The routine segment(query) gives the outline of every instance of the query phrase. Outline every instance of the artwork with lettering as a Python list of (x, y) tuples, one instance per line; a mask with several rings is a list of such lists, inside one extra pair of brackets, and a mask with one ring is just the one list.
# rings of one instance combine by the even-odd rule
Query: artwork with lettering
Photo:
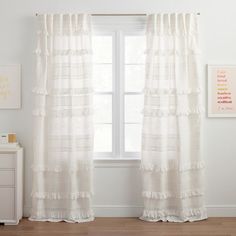
[(230, 65), (208, 65), (208, 117), (236, 117), (236, 66)]
[(21, 106), (21, 70), (20, 65), (0, 65), (0, 109), (19, 109)]

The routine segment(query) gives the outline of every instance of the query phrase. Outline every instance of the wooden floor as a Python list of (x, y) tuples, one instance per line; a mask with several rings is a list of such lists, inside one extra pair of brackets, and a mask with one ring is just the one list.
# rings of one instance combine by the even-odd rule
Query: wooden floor
[(121, 236), (165, 236), (216, 236), (236, 236), (236, 217), (234, 218), (209, 218), (208, 220), (191, 223), (165, 223), (161, 222), (155, 223), (144, 222), (135, 218), (98, 218), (93, 222), (79, 224), (75, 224), (60, 222), (61, 223), (38, 222), (32, 222), (25, 219), (21, 220), (20, 224), (16, 226), (0, 226), (0, 236), (60, 236), (64, 235), (73, 236)]

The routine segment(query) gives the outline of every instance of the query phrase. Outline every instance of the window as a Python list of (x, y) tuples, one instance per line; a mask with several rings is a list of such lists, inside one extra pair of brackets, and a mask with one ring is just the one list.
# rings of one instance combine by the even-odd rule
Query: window
[(146, 43), (143, 28), (132, 27), (132, 24), (120, 24), (117, 28), (117, 25), (110, 22), (109, 26), (95, 31), (93, 38), (93, 44), (94, 60), (93, 75), (95, 95), (94, 96), (94, 103), (95, 111), (94, 115), (95, 131), (94, 147), (95, 153), (95, 158), (123, 158), (138, 158), (141, 148), (141, 134), (143, 98), (142, 92), (144, 85), (144, 70), (145, 56), (144, 52)]

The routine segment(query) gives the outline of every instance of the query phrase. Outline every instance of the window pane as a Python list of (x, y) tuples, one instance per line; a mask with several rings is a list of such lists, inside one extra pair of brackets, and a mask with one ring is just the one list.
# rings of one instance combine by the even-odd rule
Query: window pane
[(95, 127), (94, 147), (94, 152), (112, 152), (112, 125), (110, 124), (96, 124)]
[(97, 64), (93, 66), (93, 74), (94, 90), (97, 92), (111, 92), (112, 90), (112, 65), (110, 64)]
[(125, 152), (140, 152), (141, 150), (141, 124), (126, 124), (125, 127)]
[(111, 123), (112, 121), (112, 95), (94, 95), (94, 122), (97, 123)]
[(112, 63), (112, 36), (94, 36), (92, 41), (93, 45), (93, 59), (94, 63)]
[(125, 95), (125, 122), (129, 122), (136, 123), (136, 122), (140, 123), (142, 120), (142, 114), (141, 114), (143, 107), (143, 95)]
[(140, 92), (143, 90), (144, 86), (144, 76), (145, 70), (144, 65), (126, 65), (125, 68), (125, 91), (128, 92)]
[(145, 36), (141, 35), (143, 36), (125, 36), (125, 63), (127, 64), (131, 63), (132, 65), (133, 63), (136, 64), (145, 63), (145, 49), (146, 45), (145, 40)]

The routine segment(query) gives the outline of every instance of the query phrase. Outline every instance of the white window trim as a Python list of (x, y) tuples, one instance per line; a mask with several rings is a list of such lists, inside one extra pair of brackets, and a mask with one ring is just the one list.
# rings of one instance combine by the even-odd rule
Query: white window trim
[(140, 159), (133, 159), (135, 158), (130, 159), (124, 158), (117, 159), (111, 158), (113, 159), (94, 159), (94, 167), (97, 168), (138, 168), (140, 167), (141, 161)]

